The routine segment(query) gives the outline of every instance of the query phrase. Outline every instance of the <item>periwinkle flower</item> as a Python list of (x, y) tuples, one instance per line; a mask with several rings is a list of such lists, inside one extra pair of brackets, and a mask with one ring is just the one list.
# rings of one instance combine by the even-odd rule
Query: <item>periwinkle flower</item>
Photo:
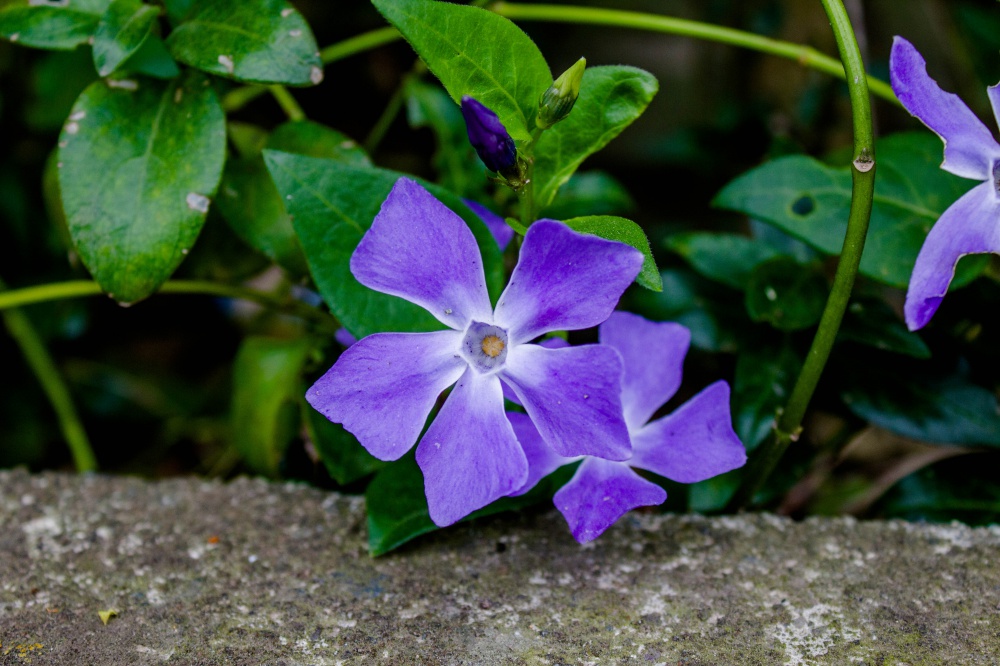
[[(960, 177), (983, 181), (960, 198), (944, 212), (929, 233), (918, 255), (910, 281), (904, 309), (906, 321), (910, 331), (922, 328), (933, 316), (947, 292), (960, 258), (969, 254), (1000, 253), (1000, 148), (990, 131), (957, 95), (944, 92), (927, 73), (925, 60), (910, 42), (898, 36), (894, 40), (890, 61), (890, 73), (893, 90), (903, 106), (945, 142), (944, 159), (941, 168)], [(1000, 92), (999, 85), (986, 88), (996, 121), (1000, 124)]]
[[(715, 382), (667, 416), (648, 422), (655, 412), (674, 395), (681, 382), (683, 360), (689, 346), (690, 332), (680, 324), (651, 322), (631, 313), (616, 312), (599, 328), (600, 342), (615, 349), (623, 360), (622, 400), (626, 424), (631, 438), (633, 454), (627, 461), (614, 461), (595, 456), (586, 456), (572, 478), (554, 495), (553, 502), (566, 519), (574, 538), (582, 544), (595, 539), (627, 512), (637, 507), (661, 504), (667, 497), (663, 488), (642, 477), (631, 468), (647, 470), (680, 483), (695, 483), (742, 466), (746, 461), (746, 451), (732, 428), (729, 404), (729, 386), (723, 381)], [(516, 495), (526, 492), (542, 478), (559, 467), (575, 460), (552, 450), (539, 435), (528, 415), (512, 413), (507, 415), (529, 460), (529, 479)]]
[(530, 226), (520, 250), (519, 261), (495, 309), (491, 307), (479, 248), (465, 222), (414, 181), (399, 179), (351, 258), (351, 271), (359, 282), (377, 291), (403, 298), (426, 309), (450, 330), (421, 333), (378, 333), (362, 339), (343, 352), (333, 367), (308, 390), (307, 401), (330, 420), (344, 425), (375, 458), (395, 461), (415, 444), (439, 395), (450, 386), (455, 386), (417, 446), (416, 459), (423, 473), (430, 517), (442, 527), (523, 486), (528, 473), (527, 459), (504, 412), (502, 384), (508, 386), (524, 406), (545, 442), (563, 455), (598, 455), (618, 461), (630, 457), (630, 445), (621, 405), (621, 360), (616, 350), (600, 345), (551, 350), (530, 342), (549, 331), (588, 328), (605, 320), (642, 265), (642, 254), (626, 245), (573, 231), (558, 221), (540, 220)]
[(495, 112), (466, 94), (461, 101), (461, 112), (465, 121), (469, 140), (487, 169), (504, 175), (517, 165), (517, 152), (515, 143)]

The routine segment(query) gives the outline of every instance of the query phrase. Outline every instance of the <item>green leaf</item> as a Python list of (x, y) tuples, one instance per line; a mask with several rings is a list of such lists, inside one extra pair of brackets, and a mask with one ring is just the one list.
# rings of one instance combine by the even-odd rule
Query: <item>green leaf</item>
[(28, 73), (28, 89), (24, 102), (23, 121), (29, 127), (37, 131), (47, 133), (59, 130), (65, 122), (79, 96), (87, 86), (97, 79), (89, 49), (79, 48), (72, 51), (61, 51), (39, 54)]
[(534, 182), (537, 202), (540, 208), (548, 206), (553, 200), (557, 191), (572, 175), (586, 158), (606, 145), (642, 114), (658, 91), (658, 82), (652, 75), (638, 68), (622, 66), (601, 66), (587, 69), (584, 74), (579, 98), (569, 116), (542, 134), (535, 146)]
[(169, 79), (179, 76), (180, 69), (167, 49), (162, 39), (157, 34), (150, 34), (138, 50), (121, 65), (120, 69), (125, 71), (148, 75), (156, 78)]
[(542, 217), (560, 220), (587, 215), (612, 215), (629, 212), (635, 208), (635, 203), (623, 184), (606, 172), (596, 170), (587, 172), (574, 174), (558, 192), (551, 204), (542, 211)]
[(828, 293), (828, 286), (825, 278), (810, 266), (801, 264), (789, 257), (775, 257), (759, 265), (752, 270), (746, 285), (745, 304), (749, 315), (754, 321), (765, 322), (780, 330), (790, 331), (807, 328), (817, 323), (822, 315)]
[(101, 77), (106, 77), (115, 71), (124, 61), (137, 52), (151, 34), (159, 12), (158, 8), (143, 3), (139, 0), (113, 0), (99, 21), (93, 43), (93, 56), (95, 67)]
[(178, 266), (197, 238), (221, 175), (225, 153), (224, 114), (215, 95), (202, 76), (193, 73), (169, 84), (144, 79), (132, 89), (96, 81), (81, 94), (60, 137), (60, 187), (71, 234), (85, 265), (105, 292), (120, 303), (131, 303), (150, 295)]
[(338, 424), (331, 422), (302, 400), (303, 420), (308, 435), (331, 477), (340, 485), (346, 485), (363, 478), (385, 467), (386, 463), (371, 456), (360, 444), (355, 437)]
[(851, 303), (847, 309), (839, 334), (840, 339), (848, 340), (880, 349), (923, 359), (930, 358), (931, 352), (919, 335), (908, 330), (904, 323), (891, 308), (878, 298), (868, 297), (859, 297)]
[(322, 65), (312, 31), (300, 13), (284, 0), (214, 0), (194, 4), (167, 40), (167, 46), (177, 61), (210, 73), (245, 82), (303, 85), (318, 84), (323, 78)]
[[(927, 233), (943, 211), (968, 189), (971, 182), (941, 171), (941, 141), (924, 131), (890, 136), (878, 141), (876, 186), (869, 232), (860, 268), (862, 274), (889, 285), (903, 288), (907, 285), (919, 250)], [(776, 159), (742, 175), (727, 185), (714, 199), (713, 205), (740, 212), (769, 223), (802, 240), (818, 250), (831, 255), (839, 255), (846, 231), (851, 195), (851, 166), (832, 167), (810, 157), (792, 156)], [(980, 258), (959, 267), (953, 286), (965, 284), (982, 272), (986, 262)]]
[(859, 368), (850, 388), (843, 392), (842, 399), (854, 414), (889, 431), (917, 440), (941, 444), (964, 445), (1000, 446), (1000, 407), (994, 394), (988, 390), (968, 382), (959, 374), (943, 378), (927, 377), (909, 367), (890, 372)]
[(947, 522), (958, 520), (970, 525), (988, 525), (1000, 522), (1000, 486), (994, 473), (1000, 460), (996, 452), (968, 454), (945, 460), (924, 468), (904, 478), (889, 491), (878, 506), (880, 517), (897, 518), (912, 521), (930, 521)]
[(644, 259), (642, 268), (635, 281), (642, 286), (653, 291), (662, 291), (663, 285), (646, 234), (640, 226), (628, 219), (612, 216), (587, 216), (565, 220), (565, 224), (576, 231), (627, 244), (643, 253)]
[[(230, 158), (227, 162), (217, 203), (219, 211), (237, 235), (247, 243), (296, 276), (309, 274), (306, 259), (279, 192), (268, 172), (260, 153), (249, 157)], [(334, 159), (347, 164), (362, 166), (370, 164), (367, 155), (351, 140), (340, 132), (310, 121), (288, 122), (278, 127), (268, 140), (267, 145), (278, 150)]]
[(543, 56), (532, 40), (512, 22), (492, 12), (480, 8), (430, 0), (372, 0), (375, 6), (389, 22), (399, 30), (457, 103), (465, 95), (470, 95), (496, 113), (512, 138), (526, 142), (535, 128), (534, 119), (541, 94), (552, 84), (553, 79)]
[(23, 45), (38, 48), (60, 50), (69, 50), (89, 41), (96, 31), (101, 16), (112, 0), (77, 0), (60, 4), (36, 4), (28, 0), (20, 0), (0, 10), (0, 36)]
[[(440, 323), (424, 310), (402, 299), (373, 291), (359, 284), (350, 272), (349, 262), (352, 254), (397, 180), (405, 174), (389, 170), (343, 164), (334, 160), (309, 157), (268, 150), (264, 152), (265, 162), (292, 218), (293, 225), (305, 252), (312, 276), (327, 305), (344, 326), (357, 338), (381, 331), (423, 331), (441, 329)], [(504, 281), (502, 258), (495, 241), (482, 221), (454, 195), (434, 185), (421, 183), (437, 198), (466, 221), (476, 238), (482, 253), (487, 285), (494, 298), (498, 295)]]
[(748, 237), (736, 234), (692, 232), (683, 232), (671, 236), (667, 239), (666, 246), (684, 258), (696, 272), (707, 278), (741, 291), (746, 289), (753, 269), (760, 264), (778, 255), (778, 251), (769, 245)]
[(311, 342), (307, 339), (282, 340), (260, 337), (248, 337), (243, 342), (234, 362), (231, 419), (232, 441), (247, 465), (255, 472), (277, 477), (281, 460), (288, 443), (295, 434), (298, 417), (298, 405), (304, 391), (300, 377), (303, 365), (311, 348)]
[(790, 345), (784, 343), (779, 345), (769, 344), (746, 345), (737, 360), (734, 376), (733, 393), (733, 412), (734, 428), (749, 452), (757, 447), (768, 435), (774, 426), (777, 409), (785, 404), (801, 366), (801, 361)]
[(172, 24), (177, 25), (183, 21), (196, 3), (196, 0), (163, 0), (163, 4), (166, 10), (168, 17)]

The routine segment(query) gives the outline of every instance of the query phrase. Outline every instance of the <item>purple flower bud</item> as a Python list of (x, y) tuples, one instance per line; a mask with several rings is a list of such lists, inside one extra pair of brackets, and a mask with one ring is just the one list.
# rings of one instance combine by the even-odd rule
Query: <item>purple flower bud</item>
[(461, 103), (461, 111), (466, 123), (469, 140), (482, 161), (490, 171), (503, 174), (517, 164), (517, 153), (515, 144), (496, 114), (491, 110), (470, 96), (463, 96)]

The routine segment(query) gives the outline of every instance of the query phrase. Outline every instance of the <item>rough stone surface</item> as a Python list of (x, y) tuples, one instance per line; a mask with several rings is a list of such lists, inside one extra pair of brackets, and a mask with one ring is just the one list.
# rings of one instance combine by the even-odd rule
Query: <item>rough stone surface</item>
[[(711, 518), (652, 514), (627, 517), (591, 546), (577, 546), (554, 511), (484, 521), (441, 532), (380, 559), (370, 559), (365, 549), (365, 519), (362, 501), (305, 487), (243, 480), (227, 484), (188, 479), (151, 483), (129, 478), (0, 472), (0, 665), (13, 664), (685, 664), (997, 664), (1000, 653), (1000, 528), (815, 519), (800, 523), (769, 515)], [(106, 609), (119, 612), (105, 627), (97, 613)]]

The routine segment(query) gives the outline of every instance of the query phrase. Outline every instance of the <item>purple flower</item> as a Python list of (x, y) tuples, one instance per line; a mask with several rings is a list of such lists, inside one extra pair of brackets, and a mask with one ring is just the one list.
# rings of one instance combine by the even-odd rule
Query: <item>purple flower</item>
[[(958, 96), (943, 91), (927, 74), (925, 61), (912, 44), (898, 35), (894, 40), (890, 61), (890, 73), (893, 90), (905, 108), (945, 141), (943, 169), (961, 177), (983, 181), (960, 198), (943, 213), (928, 235), (916, 260), (905, 302), (905, 316), (909, 330), (917, 330), (928, 323), (943, 299), (953, 278), (956, 264), (962, 256), (980, 253), (1000, 253), (1000, 148), (991, 133)], [(1000, 92), (997, 85), (986, 89), (996, 118), (1000, 124)]]
[[(634, 508), (661, 504), (667, 497), (663, 488), (639, 476), (632, 468), (644, 469), (681, 483), (694, 483), (740, 467), (746, 462), (745, 449), (732, 428), (729, 405), (729, 386), (723, 381), (714, 383), (669, 415), (647, 423), (656, 411), (674, 395), (681, 382), (683, 360), (690, 341), (690, 332), (680, 324), (651, 322), (631, 313), (615, 312), (599, 329), (601, 343), (617, 350), (623, 359), (622, 401), (625, 419), (633, 447), (633, 455), (628, 461), (615, 461), (593, 456), (585, 457), (571, 480), (554, 495), (554, 503), (566, 519), (575, 538), (582, 544), (595, 539), (623, 515)], [(508, 417), (529, 461), (528, 482), (515, 494), (522, 494), (555, 469), (574, 460), (552, 450), (538, 434), (528, 415), (511, 413)]]
[(514, 235), (514, 230), (506, 222), (503, 218), (481, 204), (475, 201), (463, 198), (463, 202), (481, 219), (496, 241), (501, 251), (504, 251)]
[(600, 345), (551, 350), (529, 342), (547, 332), (592, 327), (608, 317), (621, 294), (640, 271), (642, 254), (626, 245), (575, 232), (559, 222), (539, 219), (527, 231), (514, 272), (495, 309), (491, 307), (479, 250), (466, 223), (415, 182), (400, 178), (351, 258), (351, 272), (365, 287), (401, 297), (426, 309), (450, 330), (422, 333), (380, 333), (366, 337), (343, 352), (333, 367), (308, 390), (307, 400), (330, 420), (344, 425), (373, 456), (395, 461), (415, 444), (442, 390), (455, 386), (417, 446), (416, 459), (422, 471), (431, 519), (442, 527), (523, 486), (528, 473), (527, 460), (504, 413), (502, 382), (516, 394), (547, 444), (566, 456), (589, 454), (620, 460), (630, 456), (630, 445), (621, 406), (621, 360), (616, 350)]
[(463, 96), (461, 102), (461, 111), (466, 123), (469, 141), (486, 167), (492, 171), (502, 174), (516, 165), (517, 155), (515, 143), (496, 114), (491, 110), (470, 96)]

